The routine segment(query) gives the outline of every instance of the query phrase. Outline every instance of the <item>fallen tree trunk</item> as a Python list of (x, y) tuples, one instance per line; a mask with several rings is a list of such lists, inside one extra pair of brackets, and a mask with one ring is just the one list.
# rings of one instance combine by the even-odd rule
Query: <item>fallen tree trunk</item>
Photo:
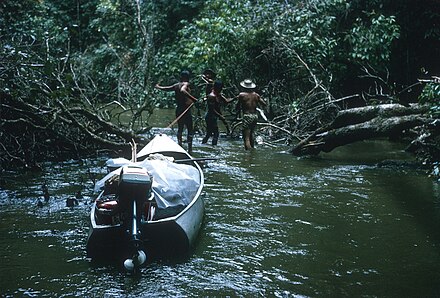
[(370, 106), (348, 109), (339, 111), (335, 119), (332, 124), (332, 128), (337, 128), (345, 126), (352, 124), (357, 124), (361, 123), (380, 117), (385, 119), (390, 117), (407, 116), (405, 115), (426, 114), (429, 110), (429, 106), (425, 105), (416, 105), (406, 106), (398, 104), (384, 104), (380, 105)]
[(432, 119), (425, 115), (429, 108), (426, 106), (415, 105), (407, 107), (398, 104), (386, 105), (370, 106), (345, 110), (340, 112), (332, 123), (326, 127), (321, 128), (317, 130), (308, 137), (294, 146), (290, 151), (293, 155), (315, 155), (321, 152), (329, 152), (337, 147), (348, 144), (367, 139), (381, 137), (392, 137), (398, 135), (405, 130), (430, 123)]

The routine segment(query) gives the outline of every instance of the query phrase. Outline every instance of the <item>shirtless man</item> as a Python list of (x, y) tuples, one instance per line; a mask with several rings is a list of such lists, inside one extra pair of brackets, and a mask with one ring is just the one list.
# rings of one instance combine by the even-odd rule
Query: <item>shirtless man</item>
[(243, 111), (242, 124), (242, 130), (245, 149), (248, 150), (254, 147), (254, 130), (256, 126), (258, 118), (257, 109), (259, 104), (266, 106), (265, 102), (254, 90), (256, 86), (250, 79), (246, 79), (239, 84), (245, 90), (238, 95), (238, 101), (237, 108), (238, 112)]
[(177, 134), (178, 144), (182, 147), (182, 136), (185, 125), (187, 129), (187, 134), (188, 152), (191, 153), (192, 151), (193, 129), (193, 124), (191, 112), (190, 110), (187, 110), (193, 103), (197, 101), (197, 98), (190, 94), (190, 88), (189, 77), (190, 75), (188, 71), (182, 71), (181, 73), (180, 82), (170, 86), (161, 86), (157, 83), (155, 87), (160, 90), (167, 91), (175, 91), (175, 98), (177, 106), (176, 111), (176, 117), (178, 117), (185, 112), (185, 113), (178, 121), (178, 130)]
[[(206, 69), (202, 75), (201, 77), (204, 82), (205, 82), (206, 86), (205, 90), (206, 96), (206, 100), (212, 91), (214, 86), (214, 82), (216, 78), (216, 73), (210, 69)], [(224, 117), (219, 117), (220, 119), (224, 124), (226, 128), (228, 134), (230, 133), (230, 129), (229, 124)], [(226, 104), (230, 102), (222, 95), (221, 96), (223, 99), (223, 104), (224, 102)], [(206, 123), (208, 127), (208, 123), (205, 116)], [(203, 142), (201, 143), (207, 143), (205, 142), (207, 141)]]
[(222, 81), (216, 80), (213, 85), (212, 91), (207, 95), (207, 112), (205, 116), (205, 119), (207, 127), (207, 132), (205, 136), (202, 141), (203, 144), (207, 143), (208, 139), (213, 135), (212, 145), (217, 145), (218, 140), (219, 136), (219, 130), (217, 120), (220, 119), (224, 122), (226, 121), (224, 117), (221, 113), (221, 106), (223, 103), (226, 104), (232, 101), (234, 99), (228, 99), (223, 96), (221, 92), (223, 87)]

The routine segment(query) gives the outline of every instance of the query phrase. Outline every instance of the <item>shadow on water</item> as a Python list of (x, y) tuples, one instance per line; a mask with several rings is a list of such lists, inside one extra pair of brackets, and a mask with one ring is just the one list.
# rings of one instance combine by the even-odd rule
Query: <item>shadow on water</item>
[[(203, 226), (194, 250), (181, 257), (155, 258), (135, 276), (128, 276), (119, 264), (111, 263), (92, 263), (86, 258), (85, 247), (89, 223), (90, 201), (94, 198), (89, 173), (103, 176), (105, 157), (88, 160), (83, 164), (73, 161), (45, 165), (47, 170), (40, 174), (8, 172), (2, 177), (0, 193), (0, 291), (4, 296), (51, 297), (93, 296), (104, 297), (156, 297), (237, 296), (314, 297), (318, 296), (347, 297), (370, 296), (403, 297), (434, 297), (440, 295), (440, 234), (440, 186), (423, 172), (406, 165), (377, 166), (384, 160), (412, 161), (401, 145), (382, 141), (361, 142), (315, 157), (296, 158), (285, 152), (286, 148), (272, 148), (259, 146), (257, 150), (244, 151), (241, 139), (221, 138), (218, 146), (201, 145), (201, 136), (197, 136), (194, 145), (194, 157), (219, 157), (217, 161), (204, 162), (205, 182), (204, 196), (206, 213)], [(84, 197), (79, 206), (66, 209), (65, 200), (81, 189)], [(37, 199), (42, 197), (41, 184), (46, 181), (51, 197), (42, 208), (36, 206)], [(173, 137), (176, 131), (167, 130)]]

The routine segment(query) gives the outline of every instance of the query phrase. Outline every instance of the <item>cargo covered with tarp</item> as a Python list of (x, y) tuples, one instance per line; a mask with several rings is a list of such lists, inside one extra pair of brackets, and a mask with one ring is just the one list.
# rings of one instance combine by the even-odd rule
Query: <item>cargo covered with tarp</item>
[[(200, 173), (195, 167), (188, 165), (175, 163), (165, 158), (158, 158), (156, 156), (152, 158), (144, 160), (145, 161), (135, 163), (128, 161), (123, 165), (136, 165), (145, 168), (152, 177), (152, 188), (155, 200), (159, 209), (163, 209), (187, 206), (196, 194), (200, 185)], [(107, 182), (119, 177), (121, 171), (121, 167), (109, 173), (95, 184), (95, 191), (99, 191), (104, 189)]]

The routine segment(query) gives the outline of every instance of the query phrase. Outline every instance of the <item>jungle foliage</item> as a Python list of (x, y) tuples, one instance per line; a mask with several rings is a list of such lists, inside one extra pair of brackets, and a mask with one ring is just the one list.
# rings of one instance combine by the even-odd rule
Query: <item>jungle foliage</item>
[[(333, 120), (336, 112), (341, 108), (375, 103), (416, 102), (420, 99), (431, 104), (433, 113), (440, 111), (438, 81), (431, 77), (440, 75), (440, 14), (438, 1), (344, 0), (240, 0), (160, 0), (154, 1), (124, 0), (25, 0), (19, 1), (5, 0), (0, 3), (0, 159), (2, 163), (20, 163), (29, 165), (51, 153), (55, 156), (63, 152), (79, 153), (102, 148), (122, 148), (153, 122), (148, 124), (148, 116), (158, 106), (172, 105), (172, 98), (153, 90), (156, 82), (173, 83), (182, 69), (190, 69), (195, 86), (194, 94), (203, 94), (203, 87), (197, 88), (200, 74), (207, 68), (213, 68), (225, 83), (227, 96), (238, 92), (238, 82), (249, 77), (256, 81), (260, 92), (269, 103), (272, 120), (280, 119), (276, 124), (300, 136)], [(428, 83), (413, 85), (423, 75)], [(119, 121), (122, 115), (131, 121)]]

